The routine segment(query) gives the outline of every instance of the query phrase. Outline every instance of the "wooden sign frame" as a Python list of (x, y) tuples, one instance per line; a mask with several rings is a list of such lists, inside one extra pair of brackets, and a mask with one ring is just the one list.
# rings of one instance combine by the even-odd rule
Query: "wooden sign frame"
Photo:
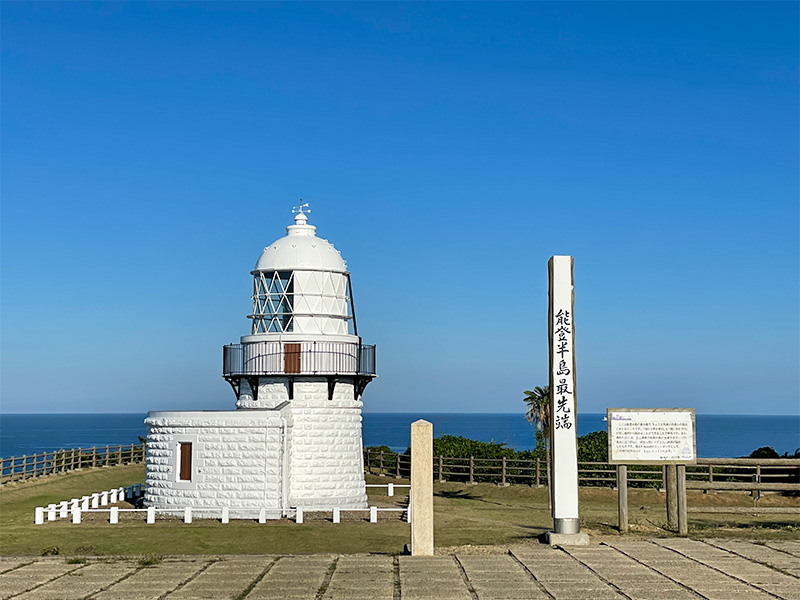
[[(639, 465), (679, 465), (696, 464), (697, 457), (696, 440), (696, 431), (695, 410), (692, 408), (607, 408), (607, 415), (608, 449), (608, 461), (610, 464)], [(638, 460), (616, 459), (615, 460), (612, 445), (613, 438), (612, 433), (612, 424), (614, 420), (611, 415), (617, 413), (657, 413), (661, 414), (668, 413), (688, 413), (691, 415), (692, 443), (692, 455), (690, 459), (678, 457), (672, 459), (656, 459)]]

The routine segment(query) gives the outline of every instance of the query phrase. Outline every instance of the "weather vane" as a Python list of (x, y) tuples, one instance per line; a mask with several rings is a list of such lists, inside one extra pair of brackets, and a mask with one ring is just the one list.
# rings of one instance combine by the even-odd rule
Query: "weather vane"
[(309, 204), (303, 202), (302, 198), (299, 199), (299, 206), (293, 207), (292, 211), (293, 215), (295, 213), (303, 214), (312, 212), (310, 211), (312, 210), (308, 208)]

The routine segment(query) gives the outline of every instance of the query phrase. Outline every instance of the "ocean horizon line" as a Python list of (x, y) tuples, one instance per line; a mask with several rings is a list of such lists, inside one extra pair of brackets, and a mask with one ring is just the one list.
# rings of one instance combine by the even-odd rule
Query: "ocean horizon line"
[[(130, 415), (145, 414), (152, 412), (228, 412), (228, 409), (200, 409), (196, 410), (178, 409), (160, 409), (155, 411), (127, 411), (57, 412), (6, 412), (0, 411), (0, 416), (59, 415)], [(422, 414), (437, 415), (519, 415), (524, 416), (524, 411), (514, 412), (491, 412), (487, 411), (479, 412), (428, 411), (371, 411), (361, 410), (365, 414), (404, 415)], [(761, 413), (728, 413), (696, 412), (695, 415), (712, 416), (755, 417), (791, 417), (800, 418), (800, 413), (792, 414), (775, 414), (765, 415)], [(672, 407), (618, 407), (613, 408), (640, 408), (645, 410), (660, 408), (684, 408), (691, 409), (691, 407), (682, 406)], [(605, 414), (606, 411), (598, 411), (589, 410), (585, 411), (578, 411), (578, 414), (585, 414), (590, 415)], [(231, 410), (242, 410), (235, 408)]]

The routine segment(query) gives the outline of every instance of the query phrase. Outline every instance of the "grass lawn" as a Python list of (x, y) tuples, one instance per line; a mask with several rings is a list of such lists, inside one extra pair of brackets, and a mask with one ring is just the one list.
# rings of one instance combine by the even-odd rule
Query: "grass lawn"
[[(155, 525), (145, 525), (143, 513), (122, 514), (120, 525), (108, 525), (105, 513), (84, 514), (84, 522), (74, 526), (67, 519), (33, 526), (34, 508), (99, 491), (144, 481), (144, 465), (128, 465), (84, 470), (0, 487), (0, 555), (40, 555), (46, 549), (56, 547), (62, 555), (234, 554), (289, 553), (400, 553), (410, 537), (410, 526), (395, 513), (376, 524), (343, 515), (343, 522), (335, 525), (322, 515), (308, 515), (303, 525), (284, 520), (265, 523), (233, 520), (225, 526), (216, 520), (198, 520), (186, 525), (179, 518), (159, 518)], [(533, 542), (552, 526), (545, 490), (523, 486), (499, 487), (493, 484), (470, 485), (447, 482), (435, 485), (435, 541), (438, 550), (462, 546), (499, 545)], [(741, 536), (750, 539), (800, 538), (800, 518), (796, 515), (753, 515), (690, 514), (690, 535), (701, 537)], [(582, 526), (596, 542), (607, 536), (616, 536), (616, 491), (600, 488), (580, 488)], [(663, 494), (653, 490), (630, 490), (629, 499), (631, 535), (661, 536), (672, 535), (663, 528), (666, 519)], [(724, 493), (708, 495), (690, 492), (689, 505), (750, 506), (753, 500), (744, 494)], [(800, 506), (799, 499), (769, 494), (759, 504)], [(370, 504), (389, 505), (399, 499), (387, 498), (381, 489), (369, 488)], [(369, 482), (402, 483), (395, 479), (369, 476)]]

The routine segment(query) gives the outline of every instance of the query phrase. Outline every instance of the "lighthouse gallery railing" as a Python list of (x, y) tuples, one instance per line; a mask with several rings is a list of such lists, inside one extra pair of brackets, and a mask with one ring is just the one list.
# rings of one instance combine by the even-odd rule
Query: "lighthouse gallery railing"
[(231, 344), (223, 347), (223, 373), (225, 377), (241, 375), (281, 375), (286, 373), (316, 375), (338, 374), (367, 375), (375, 375), (375, 346), (340, 342), (304, 342), (292, 343), (270, 342), (252, 342), (244, 344)]

